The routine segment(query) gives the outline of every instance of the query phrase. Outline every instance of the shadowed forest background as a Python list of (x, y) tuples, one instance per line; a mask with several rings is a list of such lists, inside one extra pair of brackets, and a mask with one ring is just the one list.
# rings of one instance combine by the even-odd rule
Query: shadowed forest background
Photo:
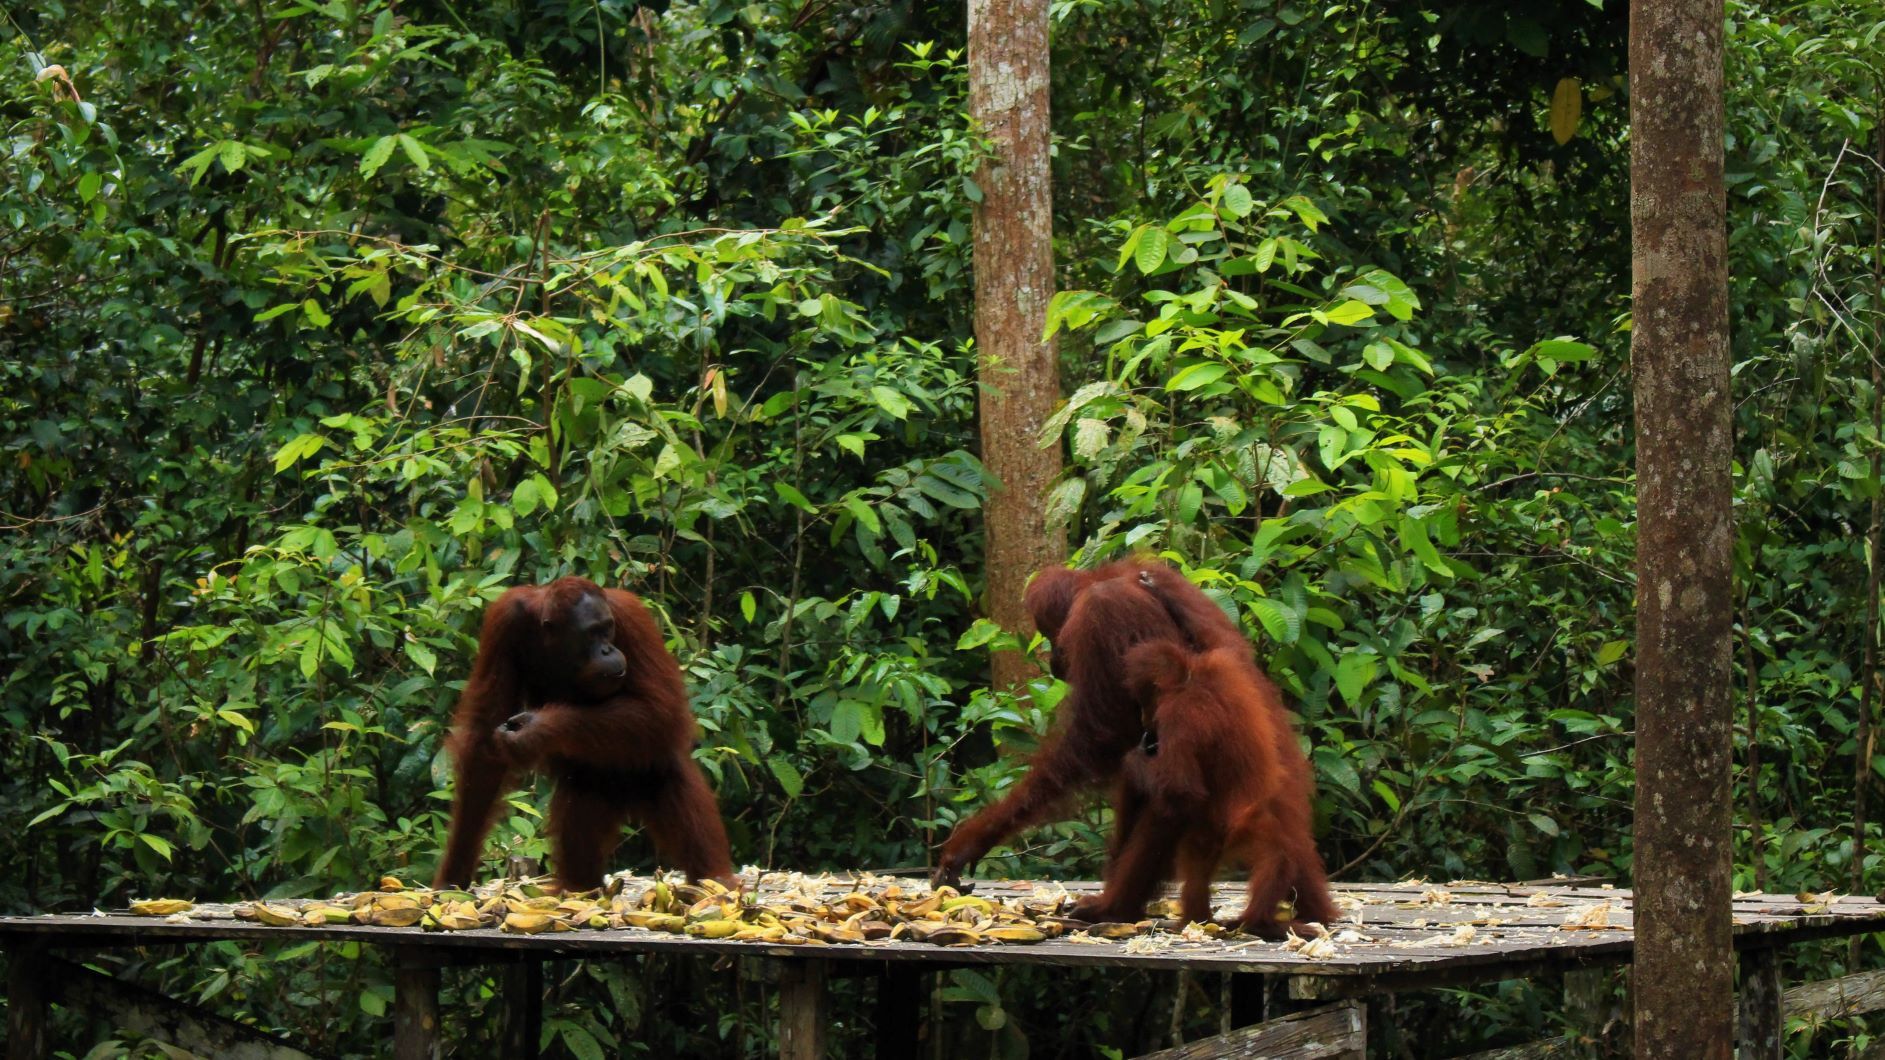
[[(37, 2), (0, 23), (0, 909), (79, 910), (145, 896), (309, 896), (432, 871), (450, 802), (442, 729), (470, 662), (480, 608), (507, 585), (573, 573), (638, 591), (661, 618), (687, 673), (737, 864), (808, 870), (922, 866), (949, 826), (1013, 782), (1057, 695), (991, 693), (988, 651), (1014, 641), (985, 618), (977, 386), (971, 327), (969, 228), (981, 142), (968, 119), (960, 3), (452, 2)], [(1083, 564), (1140, 550), (1166, 555), (1240, 618), (1297, 712), (1317, 776), (1318, 845), (1336, 879), (1630, 877), (1633, 486), (1625, 5), (1618, 0), (1304, 4), (1291, 0), (1064, 0), (1053, 8), (1055, 330), (1067, 403), (1044, 439), (1067, 464), (1044, 504)], [(1737, 888), (1874, 893), (1884, 886), (1876, 717), (1881, 466), (1881, 218), (1885, 210), (1885, 35), (1872, 1), (1729, 2), (1727, 149), (1737, 445)], [(936, 1055), (1087, 1056), (1215, 1021), (1216, 985), (1151, 973), (949, 972)], [(649, 957), (637, 963), (560, 962), (544, 1026), (569, 1055), (760, 1055), (773, 991), (749, 969)], [(387, 969), (348, 943), (259, 952), (231, 944), (129, 957), (139, 977), (340, 1054), (373, 1055), (392, 988)], [(1438, 1055), (1540, 1036), (1560, 1018), (1554, 989), (1521, 984), (1400, 1001), (1404, 1055)], [(1099, 801), (983, 863), (984, 874), (1094, 878), (1105, 849)], [(494, 975), (446, 973), (459, 1055), (482, 1055)], [(494, 851), (541, 858), (541, 792), (520, 791)], [(1857, 1020), (1790, 1035), (1797, 1056), (1844, 1056), (1872, 1033)], [(834, 1043), (863, 1039), (867, 987), (838, 984)], [(1800, 951), (1819, 973), (1846, 967), (1844, 944)], [(631, 836), (614, 866), (652, 868), (649, 845)]]

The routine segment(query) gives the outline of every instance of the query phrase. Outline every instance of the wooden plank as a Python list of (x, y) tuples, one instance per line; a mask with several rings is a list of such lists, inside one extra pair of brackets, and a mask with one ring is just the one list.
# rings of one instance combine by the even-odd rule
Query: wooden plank
[(1233, 1029), (1250, 1026), (1263, 1022), (1268, 1015), (1267, 1002), (1269, 979), (1261, 975), (1231, 973), (1227, 977), (1226, 991), (1228, 995), (1228, 1022), (1223, 1028), (1226, 1033)]
[(402, 948), (395, 950), (393, 1054), (394, 1060), (438, 1060), (440, 1055), (438, 998), (441, 972), (436, 965), (423, 959), (423, 955)]
[(1455, 1058), (1455, 1060), (1556, 1060), (1578, 1056), (1578, 1042), (1570, 1036), (1559, 1036), (1528, 1043), (1478, 1052)]
[(882, 1060), (900, 1060), (916, 1056), (919, 1048), (923, 1013), (924, 981), (922, 969), (907, 965), (893, 965), (886, 963), (878, 971), (874, 1027), (876, 1042), (876, 1056)]
[[(1292, 975), (1287, 982), (1291, 999), (1311, 1001), (1338, 998), (1358, 998), (1378, 994), (1492, 982), (1508, 979), (1532, 978), (1562, 970), (1566, 966), (1563, 960), (1508, 961), (1495, 966), (1458, 963), (1438, 963), (1409, 970), (1393, 970), (1351, 976)], [(1608, 960), (1618, 963), (1629, 960), (1629, 953), (1626, 947), (1608, 955)], [(1599, 958), (1581, 957), (1583, 961), (1594, 962)]]
[(503, 969), (500, 990), (503, 1006), (500, 1033), (500, 1055), (508, 1060), (537, 1060), (540, 1049), (543, 995), (543, 974), (541, 962), (533, 960), (513, 964)]
[(1366, 1008), (1361, 1002), (1350, 1000), (1298, 1013), (1142, 1056), (1139, 1060), (1262, 1060), (1284, 1056), (1295, 1060), (1362, 1060), (1366, 1053)]
[(287, 1040), (227, 1018), (199, 1005), (57, 958), (47, 958), (45, 979), (50, 985), (50, 998), (60, 1005), (87, 1013), (95, 1021), (201, 1055), (247, 1060), (306, 1060), (311, 1055)]
[[(1575, 1039), (1586, 1048), (1588, 1054), (1599, 1057), (1628, 1057), (1632, 1054), (1630, 1002), (1628, 991), (1628, 967), (1621, 970), (1613, 967), (1580, 968), (1565, 970), (1563, 977), (1564, 1012), (1567, 1025), (1573, 1030)], [(1619, 975), (1623, 976), (1623, 990), (1616, 988)]]
[(1866, 971), (1834, 979), (1800, 984), (1783, 990), (1781, 1008), (1787, 1015), (1821, 1019), (1830, 1019), (1862, 1015), (1885, 1009), (1885, 971)]
[(781, 1060), (823, 1060), (826, 1049), (826, 966), (821, 960), (794, 961), (781, 969), (779, 992), (779, 1053)]
[[(0, 918), (0, 940), (40, 937), (52, 945), (156, 945), (228, 938), (280, 943), (357, 941), (422, 951), (436, 964), (648, 953), (840, 962), (872, 975), (883, 962), (911, 962), (928, 967), (1011, 964), (1296, 976), (1297, 997), (1351, 996), (1375, 989), (1411, 989), (1440, 982), (1481, 982), (1596, 961), (1622, 960), (1631, 950), (1629, 891), (1615, 888), (1457, 883), (1337, 885), (1336, 892), (1362, 902), (1359, 922), (1337, 925), (1344, 938), (1332, 956), (1311, 959), (1275, 943), (1241, 937), (1191, 942), (1167, 935), (1126, 945), (1058, 939), (1037, 945), (942, 948), (901, 941), (811, 949), (727, 940), (706, 940), (639, 930), (578, 931), (529, 936), (486, 930), (438, 933), (354, 925), (271, 927), (234, 919), (232, 906), (205, 903), (180, 920), (111, 915)], [(1755, 894), (1735, 899), (1737, 944), (1746, 948), (1885, 929), (1885, 905), (1870, 898), (1838, 898), (1802, 904), (1796, 896)], [(855, 885), (845, 877), (768, 879), (759, 891), (837, 892)], [(1033, 896), (1045, 885), (1029, 881), (985, 881), (982, 891), (989, 898)], [(1610, 922), (1596, 929), (1564, 929), (1565, 918), (1607, 902)], [(1230, 908), (1243, 900), (1238, 887), (1219, 887), (1220, 904)], [(1067, 893), (1090, 892), (1097, 884), (1077, 881), (1063, 886)], [(1305, 977), (1353, 981), (1311, 989)], [(1474, 929), (1462, 945), (1448, 937), (1468, 925)], [(1552, 904), (1532, 904), (1542, 894)]]
[(41, 946), (30, 940), (25, 944), (9, 947), (7, 1060), (37, 1060), (48, 1055), (47, 1027), (48, 1011), (48, 987), (53, 963)]
[(1744, 949), (1739, 956), (1740, 994), (1738, 1001), (1738, 1060), (1779, 1060), (1783, 1055), (1784, 1023), (1782, 1004), (1779, 950), (1769, 947)]
[(1531, 937), (1459, 947), (1358, 943), (1341, 945), (1331, 958), (1306, 958), (1276, 943), (1242, 937), (1191, 944), (1167, 935), (1163, 947), (1132, 947), (1110, 942), (1056, 940), (1029, 946), (939, 947), (904, 941), (818, 947), (814, 957), (808, 948), (765, 943), (709, 940), (636, 929), (517, 935), (487, 929), (453, 932), (359, 926), (271, 927), (235, 920), (173, 921), (124, 916), (0, 918), (0, 936), (46, 936), (50, 945), (149, 945), (231, 939), (282, 943), (355, 941), (422, 952), (437, 964), (464, 963), (458, 955), (472, 955), (471, 961), (509, 959), (528, 954), (538, 958), (650, 953), (863, 962), (900, 961), (964, 966), (1014, 964), (1097, 968), (1112, 967), (1324, 976), (1360, 976), (1452, 966), (1497, 966), (1537, 960), (1556, 965), (1629, 950), (1629, 932), (1545, 932)]

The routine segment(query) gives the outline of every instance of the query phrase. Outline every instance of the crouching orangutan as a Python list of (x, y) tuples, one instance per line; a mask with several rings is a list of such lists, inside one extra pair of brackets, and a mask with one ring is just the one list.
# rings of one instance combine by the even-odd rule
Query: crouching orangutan
[[(1071, 915), (1087, 920), (1137, 920), (1157, 887), (1172, 875), (1173, 858), (1181, 882), (1181, 916), (1201, 923), (1211, 918), (1210, 882), (1221, 861), (1239, 861), (1250, 870), (1248, 901), (1242, 913), (1228, 923), (1269, 939), (1283, 936), (1286, 928), (1308, 937), (1310, 923), (1333, 924), (1338, 914), (1327, 892), (1324, 866), (1313, 844), (1311, 813), (1312, 778), (1274, 685), (1252, 664), (1247, 651), (1225, 648), (1195, 653), (1169, 641), (1146, 641), (1130, 650), (1124, 660), (1127, 684), (1145, 705), (1146, 741), (1126, 758), (1121, 785), (1122, 825), (1102, 895), (1083, 898)], [(1281, 919), (1277, 909), (1286, 901), (1292, 911)]]
[(457, 769), (454, 802), (446, 848), (433, 885), (470, 884), (498, 803), (515, 778), (538, 769), (555, 780), (548, 822), (556, 880), (568, 891), (600, 887), (607, 859), (619, 842), (623, 823), (632, 819), (649, 834), (660, 857), (694, 877), (734, 883), (725, 830), (713, 794), (692, 755), (697, 731), (678, 663), (667, 650), (653, 617), (637, 596), (574, 576), (507, 591), (485, 611), (474, 669), (457, 703), (449, 746)]
[[(1177, 831), (1163, 814), (1170, 801), (1150, 798), (1146, 784), (1127, 783), (1128, 758), (1134, 770), (1158, 757), (1163, 734), (1150, 686), (1130, 683), (1125, 659), (1139, 645), (1161, 645), (1179, 651), (1237, 661), (1254, 685), (1276, 692), (1256, 667), (1249, 642), (1235, 621), (1175, 569), (1156, 561), (1130, 559), (1086, 571), (1056, 568), (1040, 572), (1027, 590), (1025, 603), (1038, 629), (1051, 641), (1050, 669), (1071, 687), (1058, 709), (1059, 724), (1030, 763), (1029, 771), (1007, 796), (957, 826), (941, 848), (935, 878), (953, 884), (991, 848), (1019, 831), (1054, 818), (1076, 792), (1112, 783), (1116, 821), (1109, 845), (1105, 892), (1078, 902), (1072, 914), (1083, 919), (1140, 919), (1152, 890), (1171, 875), (1177, 852)], [(1284, 740), (1268, 757), (1282, 763), (1303, 759), (1285, 720), (1279, 728), (1266, 728), (1247, 739)], [(1328, 911), (1326, 892), (1318, 883), (1313, 896), (1299, 895), (1297, 909), (1322, 915)], [(1299, 795), (1301, 819), (1308, 821), (1307, 787)], [(1186, 912), (1208, 917), (1207, 890), (1203, 911), (1194, 903)], [(1131, 867), (1132, 879), (1122, 880), (1122, 867)], [(1274, 921), (1257, 929), (1272, 932)], [(1157, 820), (1142, 820), (1150, 809)]]

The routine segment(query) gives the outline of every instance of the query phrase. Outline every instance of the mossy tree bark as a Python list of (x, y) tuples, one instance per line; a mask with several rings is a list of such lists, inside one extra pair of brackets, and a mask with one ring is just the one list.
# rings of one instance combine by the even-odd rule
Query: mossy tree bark
[(1730, 806), (1731, 732), (1732, 432), (1725, 230), (1723, 52), (1723, 0), (1633, 0), (1630, 19), (1633, 281), (1632, 365), (1634, 376), (1638, 491), (1636, 699), (1637, 703), (1635, 1042), (1638, 1057), (1727, 1060), (1734, 1036)]
[[(975, 338), (979, 353), (980, 435), (983, 461), (996, 480), (985, 508), (986, 612), (991, 619), (1026, 639), (1034, 630), (1021, 603), (1026, 580), (1035, 570), (1065, 561), (1065, 539), (1043, 523), (1045, 497), (1061, 466), (1059, 447), (1040, 448), (1039, 431), (1060, 398), (1056, 346), (1043, 339), (1046, 308), (1055, 286), (1053, 271), (1049, 105), (1049, 10), (1046, 0), (971, 0), (968, 12), (970, 110), (993, 150), (974, 178), (983, 195), (974, 214)], [(1014, 687), (1032, 672), (1026, 660), (1012, 652), (995, 654), (993, 680), (997, 688)]]

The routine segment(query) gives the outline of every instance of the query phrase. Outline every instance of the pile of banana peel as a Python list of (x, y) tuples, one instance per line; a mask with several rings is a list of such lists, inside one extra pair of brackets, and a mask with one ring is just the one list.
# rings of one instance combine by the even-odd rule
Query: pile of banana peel
[[(486, 929), (518, 934), (635, 929), (709, 939), (792, 945), (837, 945), (895, 941), (945, 946), (1030, 944), (1065, 936), (1071, 941), (1123, 940), (1162, 931), (1211, 936), (1225, 934), (1217, 924), (1187, 926), (1166, 916), (1133, 923), (1092, 924), (1058, 915), (1071, 900), (1064, 890), (1021, 897), (995, 898), (960, 893), (956, 888), (882, 879), (835, 896), (821, 887), (792, 888), (762, 895), (756, 890), (730, 889), (712, 880), (693, 883), (659, 878), (640, 882), (617, 876), (602, 890), (559, 894), (547, 879), (499, 881), (470, 890), (440, 890), (411, 886), (389, 875), (375, 889), (324, 900), (255, 901), (228, 907), (200, 907), (184, 899), (154, 899), (132, 902), (129, 911), (136, 915), (184, 919), (232, 917), (271, 926), (378, 926), (447, 932)], [(1175, 911), (1162, 902), (1152, 912), (1167, 915)]]

